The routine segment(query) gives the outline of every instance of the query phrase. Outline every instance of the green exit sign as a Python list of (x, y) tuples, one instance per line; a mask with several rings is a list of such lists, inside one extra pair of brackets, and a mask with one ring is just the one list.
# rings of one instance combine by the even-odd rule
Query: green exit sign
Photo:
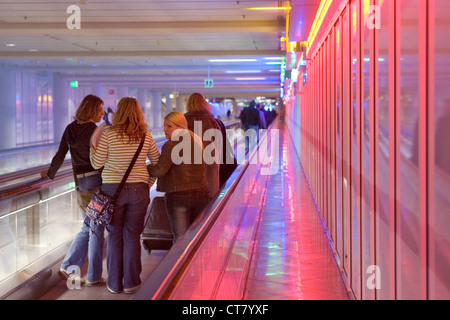
[(75, 88), (79, 87), (78, 86), (78, 81), (70, 81), (70, 87)]

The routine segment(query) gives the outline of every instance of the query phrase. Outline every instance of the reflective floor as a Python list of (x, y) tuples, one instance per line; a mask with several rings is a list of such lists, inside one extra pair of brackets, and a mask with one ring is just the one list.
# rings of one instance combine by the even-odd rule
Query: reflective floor
[(349, 297), (320, 222), (308, 185), (301, 168), (299, 159), (286, 127), (280, 124), (280, 169), (277, 174), (268, 177), (267, 194), (258, 229), (244, 297), (247, 300), (347, 300)]

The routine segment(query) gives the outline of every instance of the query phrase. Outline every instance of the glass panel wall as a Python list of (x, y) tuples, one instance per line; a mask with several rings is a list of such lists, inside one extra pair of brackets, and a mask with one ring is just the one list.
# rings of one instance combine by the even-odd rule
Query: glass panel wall
[(343, 41), (342, 45), (343, 49), (343, 81), (342, 86), (343, 96), (342, 111), (343, 115), (342, 122), (342, 192), (343, 228), (344, 250), (343, 256), (344, 258), (344, 269), (348, 277), (350, 277), (351, 269), (351, 249), (350, 245), (351, 229), (350, 221), (351, 213), (351, 209), (350, 205), (351, 201), (351, 186), (350, 167), (351, 163), (350, 152), (351, 126), (350, 112), (351, 110), (351, 78), (350, 32), (350, 13), (348, 7), (343, 14)]
[(376, 205), (377, 209), (375, 232), (376, 246), (376, 265), (380, 268), (382, 276), (380, 278), (381, 288), (377, 292), (377, 299), (391, 299), (395, 297), (390, 296), (390, 270), (393, 263), (391, 254), (392, 250), (392, 240), (390, 235), (390, 231), (394, 221), (391, 220), (390, 194), (396, 191), (390, 189), (392, 176), (391, 177), (390, 165), (393, 155), (390, 147), (394, 132), (391, 132), (390, 112), (392, 99), (390, 90), (394, 80), (393, 78), (394, 64), (391, 60), (395, 49), (390, 42), (393, 31), (394, 33), (393, 22), (390, 18), (394, 5), (394, 1), (383, 1), (381, 6), (382, 18), (381, 28), (378, 33), (378, 79), (377, 83), (378, 89), (378, 143), (376, 153), (377, 174), (376, 187), (377, 201)]
[[(450, 68), (450, 48), (445, 40), (450, 36), (446, 20), (450, 5), (446, 0), (423, 1), (419, 0), (350, 0), (333, 22), (327, 38), (311, 53), (308, 73), (315, 81), (305, 84), (304, 91), (310, 104), (302, 107), (303, 122), (308, 125), (310, 148), (302, 148), (302, 159), (312, 186), (315, 198), (321, 200), (321, 213), (327, 222), (330, 238), (335, 247), (337, 259), (356, 298), (369, 299), (450, 299), (450, 281), (448, 275), (450, 264), (450, 222), (448, 218), (450, 185), (450, 148), (447, 131), (450, 126), (450, 96), (448, 92)], [(314, 157), (328, 157), (328, 151), (331, 158), (319, 159)], [(325, 176), (329, 181), (319, 180)]]
[(54, 142), (53, 131), (53, 77), (47, 74), (20, 72), (15, 72), (16, 96), (16, 146), (21, 147), (33, 145), (46, 144)]
[(420, 293), (421, 281), (425, 280), (420, 277), (420, 259), (425, 258), (419, 256), (421, 238), (419, 223), (419, 202), (418, 145), (419, 141), (418, 128), (419, 104), (419, 0), (401, 0), (400, 37), (397, 41), (400, 46), (400, 106), (398, 106), (400, 121), (400, 156), (398, 190), (397, 194), (399, 205), (399, 210), (397, 218), (397, 276), (397, 298), (402, 299), (421, 299)]
[(336, 73), (335, 77), (336, 103), (336, 175), (337, 179), (336, 183), (337, 195), (337, 215), (336, 219), (337, 225), (337, 230), (336, 245), (337, 251), (342, 260), (343, 254), (343, 245), (342, 222), (342, 216), (343, 212), (342, 207), (342, 105), (342, 45), (341, 40), (342, 38), (341, 21), (340, 19), (337, 23), (335, 28), (336, 32), (336, 55), (335, 59)]
[[(373, 215), (371, 212), (371, 160), (370, 156), (371, 150), (371, 128), (373, 127), (371, 121), (371, 86), (373, 83), (373, 77), (371, 71), (371, 51), (373, 40), (373, 30), (366, 27), (368, 22), (370, 1), (364, 1), (363, 5), (362, 36), (362, 57), (363, 61), (362, 82), (362, 98), (363, 96), (362, 109), (363, 116), (362, 131), (362, 193), (361, 198), (362, 204), (361, 209), (362, 231), (361, 229), (362, 245), (362, 254), (361, 261), (363, 274), (365, 274), (367, 269), (373, 264), (372, 258), (373, 228)], [(363, 282), (362, 291), (362, 299), (375, 299), (374, 290), (370, 290)]]
[(360, 239), (359, 230), (359, 218), (360, 210), (358, 207), (360, 202), (358, 196), (358, 190), (360, 183), (357, 172), (358, 168), (358, 153), (359, 121), (357, 121), (360, 105), (358, 101), (359, 96), (358, 91), (360, 87), (358, 82), (360, 78), (360, 72), (359, 68), (360, 58), (359, 53), (360, 49), (359, 28), (360, 26), (358, 22), (360, 14), (358, 11), (359, 6), (357, 0), (352, 0), (351, 5), (351, 63), (351, 119), (350, 123), (351, 133), (351, 207), (351, 257), (352, 285), (356, 298), (361, 296), (360, 290), (361, 274), (359, 266), (360, 247), (359, 243)]
[(450, 134), (450, 95), (449, 91), (450, 83), (450, 42), (444, 39), (450, 39), (450, 29), (448, 23), (448, 18), (450, 14), (450, 2), (446, 0), (434, 0), (435, 7), (431, 9), (430, 19), (434, 29), (434, 43), (430, 49), (434, 59), (434, 95), (429, 98), (434, 106), (434, 116), (431, 120), (434, 128), (434, 137), (430, 135), (429, 139), (434, 141), (434, 163), (431, 181), (432, 185), (430, 197), (432, 204), (429, 216), (429, 299), (450, 299), (450, 280), (449, 276), (450, 264), (450, 196), (450, 144), (449, 140)]
[(331, 130), (330, 134), (331, 154), (331, 186), (332, 198), (331, 219), (332, 223), (331, 228), (331, 235), (335, 248), (337, 244), (337, 181), (336, 146), (336, 134), (337, 130), (336, 129), (337, 122), (336, 118), (337, 112), (336, 104), (337, 106), (336, 97), (337, 94), (336, 89), (336, 42), (336, 28), (332, 28), (331, 35), (331, 45), (330, 43), (331, 50), (330, 55), (331, 53), (330, 61), (331, 59), (330, 84), (331, 85), (330, 92), (330, 118), (331, 124), (330, 126)]
[(47, 194), (49, 198), (31, 206), (16, 210), (14, 209), (37, 197), (37, 192), (13, 199), (0, 201), (0, 282), (25, 267), (29, 265), (66, 242), (78, 233), (82, 224), (82, 217), (76, 201), (76, 195), (73, 182), (56, 182), (51, 189), (44, 189), (39, 192)]

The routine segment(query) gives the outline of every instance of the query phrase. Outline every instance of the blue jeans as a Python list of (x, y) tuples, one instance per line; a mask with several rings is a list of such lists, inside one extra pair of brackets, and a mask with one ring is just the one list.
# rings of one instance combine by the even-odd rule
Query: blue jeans
[[(144, 228), (145, 217), (150, 200), (149, 191), (149, 186), (144, 183), (126, 183), (120, 194), (116, 204), (117, 206), (113, 214), (111, 222), (107, 227), (108, 232), (107, 243), (107, 286), (112, 290), (116, 292), (120, 292), (124, 289), (132, 288), (141, 284), (140, 275), (142, 270), (141, 257), (141, 249), (140, 236)], [(113, 196), (119, 184), (103, 184), (102, 191), (109, 196)]]
[(175, 243), (189, 227), (194, 220), (199, 217), (210, 200), (207, 188), (203, 190), (193, 190), (165, 193), (165, 204), (168, 216), (174, 237), (174, 241)]
[[(104, 244), (104, 227), (102, 226), (95, 225), (85, 213), (81, 210), (83, 220), (83, 224), (81, 230), (74, 239), (61, 265), (61, 269), (67, 270), (71, 266), (78, 266), (80, 269), (88, 256), (88, 265), (87, 280), (93, 282), (100, 280), (102, 275), (103, 246)], [(102, 183), (101, 175), (100, 174), (78, 179), (79, 188), (86, 192), (100, 187)]]
[[(246, 130), (254, 130), (256, 134), (256, 144), (259, 144), (259, 129), (258, 125), (248, 125), (246, 128)], [(251, 142), (251, 146), (254, 146), (255, 141), (248, 141), (251, 139), (247, 137), (245, 137), (245, 143), (246, 149), (249, 149)]]

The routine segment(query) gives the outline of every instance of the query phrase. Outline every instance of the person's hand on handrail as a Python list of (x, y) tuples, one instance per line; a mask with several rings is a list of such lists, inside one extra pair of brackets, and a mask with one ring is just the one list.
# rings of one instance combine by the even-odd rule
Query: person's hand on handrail
[(48, 172), (48, 170), (42, 170), (40, 174), (42, 178), (48, 178), (47, 174)]

